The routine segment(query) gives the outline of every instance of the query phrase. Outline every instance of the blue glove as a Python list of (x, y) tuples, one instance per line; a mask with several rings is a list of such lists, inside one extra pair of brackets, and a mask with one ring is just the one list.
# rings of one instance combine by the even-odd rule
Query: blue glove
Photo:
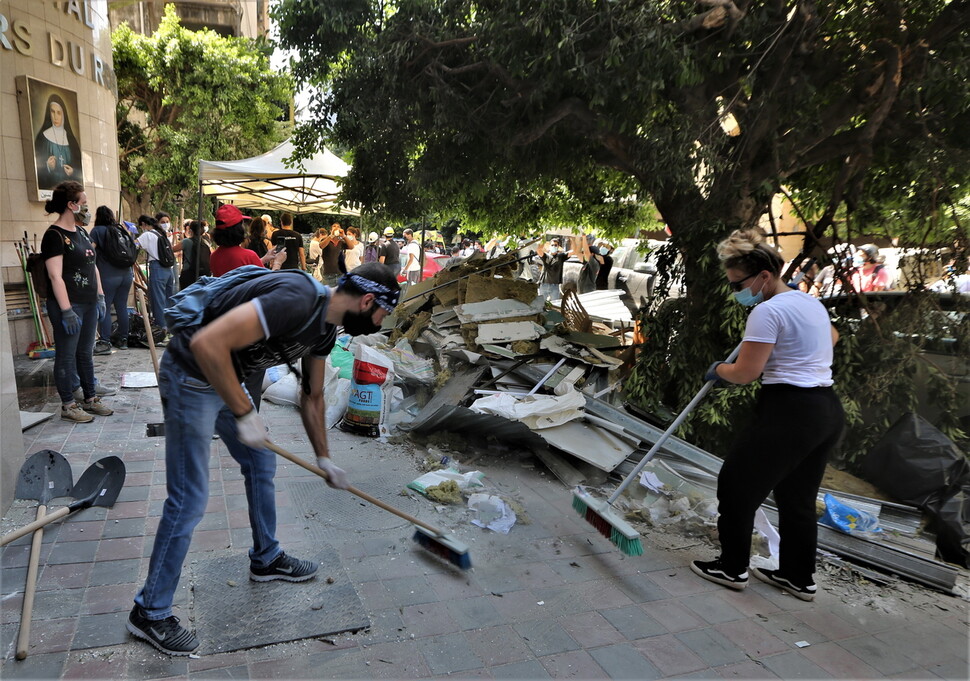
[(727, 383), (716, 373), (716, 369), (719, 365), (727, 363), (723, 361), (718, 361), (710, 365), (704, 377), (704, 382), (714, 381), (714, 387), (723, 387)]
[(62, 317), (61, 322), (68, 335), (74, 335), (78, 334), (81, 328), (81, 320), (71, 307), (66, 310), (62, 310)]
[(105, 298), (104, 294), (98, 294), (97, 300), (98, 316), (99, 321), (103, 320), (107, 313)]

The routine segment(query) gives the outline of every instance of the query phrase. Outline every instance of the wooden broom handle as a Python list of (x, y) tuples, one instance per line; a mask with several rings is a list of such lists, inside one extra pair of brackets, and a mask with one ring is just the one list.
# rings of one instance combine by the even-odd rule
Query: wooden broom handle
[(38, 519), (31, 523), (0, 538), (0, 546), (4, 546), (14, 540), (31, 533), (71, 513), (72, 509), (68, 506), (64, 506), (53, 513)]
[[(423, 527), (438, 536), (442, 536), (446, 533), (433, 526), (364, 492), (353, 486), (348, 486), (347, 491), (371, 503), (416, 525)], [(272, 451), (286, 459), (321, 477), (326, 480), (328, 479), (326, 472), (317, 466), (306, 461), (268, 441), (264, 445)]]
[[(28, 652), (32, 612), (36, 588), (39, 560), (44, 532), (42, 527), (35, 531), (32, 542), (25, 588), (16, 652), (16, 660), (24, 660), (27, 656)], [(46, 504), (40, 504), (37, 508), (35, 520), (42, 520), (46, 514)]]
[(148, 344), (153, 365), (154, 372), (156, 377), (156, 383), (159, 379), (159, 364), (156, 352), (151, 325), (149, 319), (149, 312), (145, 302), (144, 294), (141, 289), (136, 287), (136, 296), (141, 307), (142, 314), (146, 335), (146, 339)]

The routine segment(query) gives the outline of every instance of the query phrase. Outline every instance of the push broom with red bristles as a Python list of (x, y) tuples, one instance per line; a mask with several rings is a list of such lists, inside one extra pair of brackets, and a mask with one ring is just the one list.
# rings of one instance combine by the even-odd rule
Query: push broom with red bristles
[[(622, 493), (640, 473), (687, 417), (713, 387), (716, 381), (712, 380), (706, 382), (691, 401), (657, 440), (648, 452), (631, 472), (605, 501), (597, 500), (590, 496), (581, 485), (573, 491), (572, 506), (590, 525), (627, 555), (638, 556), (644, 553), (639, 533), (614, 510), (613, 505)], [(738, 345), (726, 360), (728, 364), (737, 358), (742, 346)]]
[[(472, 568), (468, 546), (464, 544), (431, 525), (372, 496), (350, 485), (347, 491), (381, 508), (414, 524), (416, 528), (413, 538), (419, 545), (463, 570)], [(309, 463), (268, 441), (264, 445), (272, 451), (286, 459), (327, 480), (327, 473), (317, 466)]]

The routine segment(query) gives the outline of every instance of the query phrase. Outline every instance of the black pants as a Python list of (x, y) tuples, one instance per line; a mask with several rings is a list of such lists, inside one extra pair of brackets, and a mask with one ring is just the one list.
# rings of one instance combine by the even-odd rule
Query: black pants
[(844, 424), (843, 409), (832, 388), (802, 388), (781, 384), (764, 385), (757, 400), (754, 421), (742, 433), (725, 460), (718, 477), (718, 528), (724, 567), (739, 574), (748, 568), (755, 512), (773, 490), (779, 517), (780, 551), (779, 573), (796, 583), (809, 583), (814, 572), (817, 537), (816, 499), (829, 453), (840, 439)]

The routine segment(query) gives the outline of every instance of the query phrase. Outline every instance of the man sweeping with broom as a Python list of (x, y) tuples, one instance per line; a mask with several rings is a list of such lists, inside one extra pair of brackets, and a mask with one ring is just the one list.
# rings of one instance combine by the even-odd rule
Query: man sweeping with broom
[[(169, 655), (188, 655), (199, 646), (198, 638), (172, 614), (173, 599), (196, 524), (202, 519), (208, 500), (209, 457), (213, 432), (218, 433), (244, 475), (253, 540), (250, 556), (250, 579), (259, 582), (278, 580), (301, 582), (314, 578), (318, 565), (284, 554), (276, 538), (275, 475), (276, 455), (265, 448), (267, 431), (242, 382), (251, 372), (302, 359), (301, 417), (320, 469), (326, 472), (330, 486), (345, 489), (349, 486), (346, 473), (332, 462), (327, 441), (323, 390), (326, 357), (334, 346), (338, 324), (351, 336), (378, 332), (382, 321), (396, 306), (401, 290), (390, 271), (378, 263), (368, 263), (342, 278), (336, 288), (324, 287), (300, 270), (274, 272), (253, 266), (237, 269), (221, 278), (201, 280), (178, 295), (175, 306), (166, 310), (173, 334), (160, 366), (159, 384), (165, 420), (167, 496), (154, 542), (147, 579), (138, 593), (127, 623), (128, 631)], [(227, 229), (244, 219), (236, 207), (224, 205), (216, 213), (216, 229)]]

